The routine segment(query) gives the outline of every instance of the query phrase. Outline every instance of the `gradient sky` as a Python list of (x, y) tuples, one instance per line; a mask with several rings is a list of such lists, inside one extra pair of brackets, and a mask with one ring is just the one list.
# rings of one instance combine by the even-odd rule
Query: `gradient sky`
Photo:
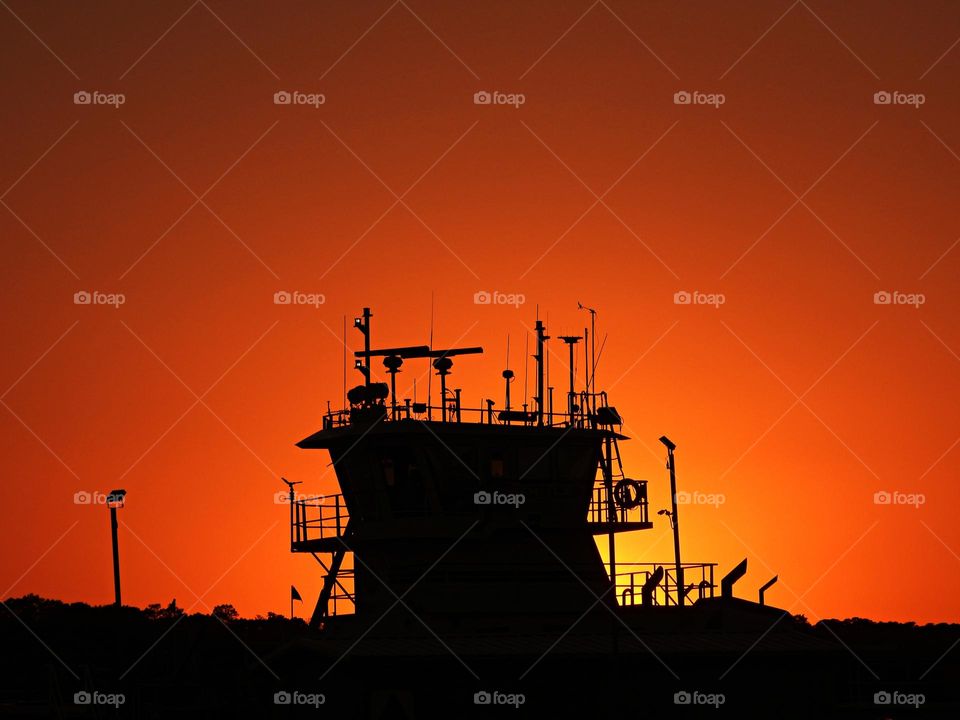
[[(288, 553), (287, 507), (273, 502), (283, 474), (320, 493), (335, 488), (325, 453), (298, 451), (293, 443), (319, 428), (327, 398), (337, 404), (342, 392), (341, 323), (367, 305), (374, 310), (375, 343), (425, 344), (435, 299), (435, 345), (484, 345), (487, 354), (457, 361), (453, 377), (468, 406), (500, 393), (507, 339), (522, 384), (522, 347), (538, 307), (553, 336), (582, 330), (577, 300), (598, 308), (599, 337), (609, 336), (598, 371), (633, 439), (622, 447), (629, 474), (650, 480), (652, 511), (670, 502), (659, 435), (675, 440), (681, 490), (723, 496), (723, 504), (682, 506), (685, 560), (751, 564), (737, 591), (748, 597), (777, 572), (769, 601), (811, 618), (860, 616), (887, 620), (956, 621), (960, 571), (960, 448), (960, 248), (960, 98), (960, 6), (951, 2), (684, 2), (293, 2), (45, 3), (5, 0), (0, 8), (4, 151), (0, 165), (2, 444), (0, 591), (100, 603), (112, 601), (108, 516), (104, 507), (74, 503), (75, 493), (128, 489), (120, 536), (125, 603), (170, 602), (199, 611), (230, 601), (245, 615), (286, 611), (291, 581), (312, 605), (321, 580), (313, 559)], [(671, 560), (669, 528), (659, 517), (655, 529), (619, 540), (620, 560)], [(321, 307), (275, 305), (277, 290), (324, 294)], [(523, 294), (521, 307), (475, 305), (478, 290)], [(278, 90), (324, 94), (320, 107), (273, 104)], [(523, 106), (473, 104), (477, 91), (524, 94)], [(74, 304), (75, 292), (122, 293), (123, 306)], [(124, 94), (122, 106), (74, 104), (78, 91)], [(681, 291), (723, 295), (720, 307), (675, 304)], [(675, 104), (681, 91), (724, 95), (721, 106)], [(921, 294), (922, 305), (875, 304), (876, 292)], [(923, 105), (874, 103), (881, 91), (923, 95)], [(922, 505), (876, 504), (877, 492), (922, 496)], [(552, 383), (563, 386), (564, 347), (553, 346)], [(409, 364), (405, 387), (423, 370)]]

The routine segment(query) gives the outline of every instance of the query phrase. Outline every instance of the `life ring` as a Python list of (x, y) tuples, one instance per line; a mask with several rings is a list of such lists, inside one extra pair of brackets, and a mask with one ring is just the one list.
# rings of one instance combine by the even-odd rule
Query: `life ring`
[(625, 478), (619, 481), (614, 487), (613, 492), (615, 501), (618, 506), (624, 509), (631, 509), (640, 506), (646, 498), (646, 490), (644, 486), (636, 480)]

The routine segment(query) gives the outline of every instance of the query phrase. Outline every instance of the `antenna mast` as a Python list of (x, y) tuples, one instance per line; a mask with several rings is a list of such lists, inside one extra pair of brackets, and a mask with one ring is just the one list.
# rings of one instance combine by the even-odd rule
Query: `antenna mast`
[(371, 380), (370, 369), (370, 321), (372, 314), (369, 307), (364, 307), (362, 317), (354, 317), (354, 326), (364, 334), (364, 353), (365, 357), (363, 361), (357, 360), (355, 364), (356, 369), (360, 370), (365, 379), (364, 385), (369, 388)]
[[(429, 344), (430, 349), (433, 350), (434, 328), (434, 292), (431, 290), (431, 308), (430, 321)], [(428, 395), (427, 406), (428, 420), (432, 419), (432, 411), (431, 407), (432, 397), (432, 373), (430, 373), (428, 367)]]
[[(591, 391), (596, 394), (595, 385), (596, 355), (595, 348), (595, 340), (596, 334), (595, 327), (596, 309), (585, 306), (578, 302), (578, 309), (587, 310), (590, 314), (591, 319), (590, 336), (590, 348), (591, 362), (589, 366), (585, 368), (585, 373), (588, 373), (586, 386), (589, 399)], [(593, 411), (596, 412), (596, 401), (594, 397), (593, 402)]]
[(586, 402), (589, 403), (590, 382), (589, 369), (590, 369), (587, 348), (589, 342), (590, 334), (588, 328), (585, 327), (583, 333), (583, 337), (585, 341), (584, 348), (584, 357), (585, 365), (584, 370), (585, 390), (586, 396), (587, 394)]
[(523, 404), (524, 411), (527, 411), (528, 387), (529, 363), (529, 331), (525, 335), (525, 351), (524, 355), (525, 359), (524, 387)]
[(537, 337), (537, 352), (535, 356), (537, 372), (536, 376), (537, 390), (537, 422), (538, 426), (543, 426), (544, 408), (544, 351), (545, 341), (550, 338), (545, 333), (545, 327), (542, 322), (538, 319), (535, 326)]
[(505, 381), (505, 410), (509, 412), (511, 408), (510, 391), (510, 384), (514, 376), (514, 372), (509, 368), (510, 360), (510, 337), (508, 333), (507, 344), (506, 369), (501, 373)]

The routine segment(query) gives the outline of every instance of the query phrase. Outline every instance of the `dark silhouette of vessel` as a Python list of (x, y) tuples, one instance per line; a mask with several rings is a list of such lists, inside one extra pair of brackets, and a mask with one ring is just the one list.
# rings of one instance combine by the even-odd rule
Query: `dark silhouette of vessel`
[[(342, 493), (330, 496), (302, 496), (290, 482), (291, 551), (311, 554), (322, 567), (324, 581), (309, 624), (319, 633), (285, 652), (286, 667), (309, 685), (331, 688), (331, 703), (341, 690), (348, 712), (351, 698), (369, 696), (364, 711), (385, 717), (468, 714), (496, 704), (616, 714), (632, 706), (625, 688), (644, 688), (644, 708), (677, 712), (704, 704), (725, 705), (728, 698), (717, 689), (733, 672), (746, 673), (751, 684), (798, 663), (813, 663), (829, 684), (836, 649), (805, 633), (787, 612), (733, 595), (734, 584), (746, 571), (746, 559), (720, 578), (715, 563), (681, 562), (674, 443), (664, 435), (673, 507), (659, 513), (673, 528), (674, 558), (662, 563), (636, 563), (617, 556), (616, 536), (652, 528), (646, 482), (626, 476), (621, 463), (622, 417), (605, 392), (594, 385), (595, 355), (586, 356), (583, 388), (575, 386), (574, 347), (592, 333), (557, 338), (569, 346), (569, 376), (558, 410), (546, 374), (547, 328), (536, 321), (535, 388), (531, 403), (510, 404), (511, 370), (504, 370), (504, 404), (487, 399), (471, 409), (461, 405), (461, 390), (448, 387), (454, 360), (483, 348), (371, 347), (371, 311), (366, 307), (353, 324), (363, 334), (364, 348), (354, 353), (364, 382), (346, 392), (349, 407), (325, 412), (322, 429), (298, 442), (299, 448), (328, 450)], [(408, 361), (427, 360), (440, 381), (439, 405), (397, 397), (395, 376)], [(381, 359), (390, 383), (372, 380), (372, 360)], [(782, 681), (774, 684), (780, 703), (790, 706)], [(606, 541), (607, 561), (601, 556), (597, 540)]]

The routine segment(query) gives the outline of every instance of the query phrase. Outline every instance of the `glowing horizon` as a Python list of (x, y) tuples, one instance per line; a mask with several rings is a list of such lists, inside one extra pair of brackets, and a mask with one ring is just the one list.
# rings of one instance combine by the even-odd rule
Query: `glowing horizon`
[[(452, 377), (469, 407), (490, 396), (501, 406), (507, 335), (517, 397), (522, 396), (524, 340), (538, 313), (547, 325), (555, 408), (566, 384), (564, 334), (579, 334), (590, 321), (577, 302), (597, 308), (598, 383), (624, 417), (626, 474), (648, 480), (654, 528), (617, 541), (621, 560), (672, 562), (669, 523), (655, 514), (670, 498), (658, 436), (676, 441), (685, 562), (719, 562), (718, 578), (746, 556), (751, 565), (736, 594), (750, 599), (776, 573), (766, 601), (814, 620), (827, 617), (926, 622), (956, 621), (960, 529), (953, 520), (960, 466), (960, 331), (956, 199), (960, 186), (958, 8), (941, 2), (922, 15), (860, 2), (838, 7), (747, 2), (734, 14), (708, 3), (697, 6), (503, 2), (453, 9), (431, 2), (325, 8), (293, 3), (270, 12), (213, 0), (189, 9), (110, 2), (92, 9), (11, 3), (0, 15), (8, 68), (1, 220), (5, 244), (2, 325), (12, 339), (2, 360), (3, 522), (9, 550), (0, 565), (7, 593), (103, 604), (113, 599), (108, 514), (102, 505), (75, 501), (75, 494), (129, 490), (119, 529), (124, 602), (141, 607), (157, 602), (202, 611), (230, 602), (245, 616), (289, 612), (289, 585), (297, 585), (309, 615), (322, 578), (314, 559), (290, 554), (287, 507), (274, 501), (284, 475), (305, 492), (334, 493), (328, 455), (294, 448), (343, 396), (343, 318), (351, 351), (362, 342), (350, 321), (366, 305), (374, 312), (375, 346), (427, 344), (435, 346), (482, 345), (485, 354), (456, 361)], [(426, 366), (411, 362), (398, 377), (400, 396), (427, 395)], [(897, 580), (904, 571), (923, 578), (922, 588)], [(348, 366), (348, 387), (362, 377)]]

